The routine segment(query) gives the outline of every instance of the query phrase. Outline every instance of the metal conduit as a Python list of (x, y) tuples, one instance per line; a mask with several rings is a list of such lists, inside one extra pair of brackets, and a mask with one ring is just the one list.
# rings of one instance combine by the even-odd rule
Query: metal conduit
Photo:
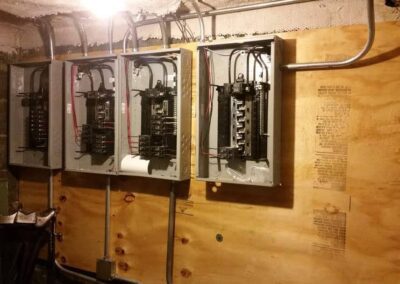
[(161, 30), (163, 46), (164, 49), (169, 48), (169, 40), (167, 34), (165, 22), (163, 17), (160, 16), (158, 19), (160, 28)]
[(281, 67), (285, 70), (293, 71), (302, 70), (329, 69), (342, 68), (350, 65), (354, 63), (363, 57), (368, 53), (372, 46), (374, 41), (375, 35), (375, 25), (374, 4), (374, 0), (366, 0), (368, 21), (368, 39), (363, 49), (359, 53), (352, 57), (342, 61), (319, 62), (311, 63), (296, 63), (284, 65)]
[[(203, 12), (200, 11), (200, 9), (196, 10), (197, 3), (192, 0), (190, 0), (194, 7), (196, 11), (195, 13), (184, 14), (179, 17), (180, 20), (185, 20), (198, 18), (200, 25), (200, 40), (205, 39), (204, 31), (205, 31), (203, 18), (207, 16), (214, 16), (232, 13), (242, 12), (260, 9), (270, 8), (275, 7), (296, 4), (316, 1), (318, 0), (284, 0), (268, 2), (261, 3), (248, 5), (242, 5), (240, 6), (221, 9)], [(153, 18), (134, 23), (136, 28), (142, 26), (155, 24), (160, 23), (160, 18)], [(163, 23), (169, 22), (176, 21), (176, 18), (170, 15), (167, 15), (162, 18)], [(123, 45), (123, 49), (126, 53), (127, 40), (131, 31), (127, 31), (124, 36)]]
[(51, 168), (49, 171), (48, 189), (48, 205), (49, 209), (53, 209), (53, 177), (53, 171)]
[(54, 32), (51, 25), (50, 20), (46, 21), (47, 30), (49, 41), (49, 52), (50, 52), (49, 56), (51, 60), (53, 60), (55, 59), (54, 52)]
[[(288, 5), (309, 2), (316, 1), (318, 0), (279, 0), (281, 1), (276, 1), (247, 5), (243, 5), (235, 7), (226, 8), (215, 10), (208, 11), (204, 12), (201, 12), (202, 17), (211, 16), (216, 16), (225, 14), (241, 12), (254, 10), (282, 6)], [(158, 18), (151, 18), (153, 19), (144, 20), (136, 24), (137, 27), (141, 26), (154, 24), (158, 23)], [(198, 18), (199, 15), (195, 12), (196, 13), (191, 13), (185, 14), (180, 16), (179, 19), (184, 20)], [(166, 15), (163, 20), (166, 22), (177, 21), (172, 15)]]
[[(201, 12), (196, 1), (190, 0), (193, 5), (196, 12), (182, 15), (178, 18), (181, 20), (185, 20), (198, 18), (200, 25), (200, 40), (205, 39), (205, 34), (204, 22), (203, 18), (207, 16), (213, 16), (254, 10), (288, 5), (309, 2), (316, 1), (318, 0), (284, 0), (268, 2), (248, 5), (242, 5), (240, 6), (221, 9), (203, 12)], [(153, 18), (134, 23), (136, 28), (142, 26), (155, 24), (160, 23), (160, 18)], [(127, 48), (127, 40), (130, 34), (130, 31), (127, 31), (124, 36), (123, 43), (123, 51), (126, 52)], [(162, 19), (164, 23), (169, 22), (176, 21), (176, 18), (170, 15), (165, 15)]]
[(60, 271), (65, 273), (73, 277), (79, 278), (80, 279), (85, 280), (92, 283), (105, 283), (96, 279), (96, 278), (85, 275), (84, 274), (73, 271), (66, 268), (62, 265), (56, 260), (55, 259), (55, 264)]
[(175, 186), (175, 182), (171, 181), (169, 201), (169, 212), (168, 227), (167, 250), (166, 274), (166, 280), (167, 284), (172, 284), (173, 282), (173, 271), (174, 253), (174, 249), (175, 227), (175, 219), (176, 203)]
[(104, 250), (104, 259), (106, 259), (106, 260), (110, 258), (109, 250), (110, 230), (110, 201), (111, 195), (110, 197), (111, 191), (111, 177), (107, 175), (107, 182), (105, 200), (105, 221)]
[(46, 36), (48, 41), (47, 47), (48, 49), (48, 57), (52, 60), (54, 60), (54, 34), (50, 21), (50, 19), (45, 18), (41, 18), (43, 19), (40, 19), (40, 31), (42, 35), (44, 43), (45, 48), (46, 46)]
[(125, 33), (124, 37), (123, 38), (123, 53), (126, 53), (127, 49), (127, 41), (129, 37), (131, 32), (129, 28), (128, 29)]
[(128, 31), (125, 33), (123, 43), (123, 49), (125, 54), (126, 50), (127, 39), (130, 35), (132, 37), (131, 42), (132, 40), (132, 51), (134, 52), (138, 51), (138, 42), (137, 31), (136, 26), (132, 18), (132, 15), (128, 12), (127, 11), (124, 15), (129, 27)]
[(82, 23), (77, 15), (72, 15), (73, 21), (76, 28), (79, 34), (79, 35), (81, 42), (83, 56), (86, 57), (88, 56), (88, 48), (87, 35), (84, 27)]
[(201, 13), (200, 9), (197, 3), (197, 0), (190, 0), (191, 3), (195, 10), (197, 15), (198, 15), (199, 24), (200, 28), (200, 42), (204, 42), (205, 40), (205, 27), (203, 17)]
[(109, 48), (109, 54), (112, 55), (113, 53), (113, 17), (110, 17), (108, 25), (108, 32)]
[[(60, 271), (75, 277), (89, 281), (93, 283), (103, 283), (98, 281), (94, 278), (80, 273), (75, 272), (64, 267), (56, 260), (53, 261), (55, 265)], [(53, 207), (53, 197), (54, 193), (53, 176), (53, 170), (49, 171), (48, 192), (48, 205), (51, 210)], [(53, 220), (53, 225), (51, 229), (52, 230), (51, 235), (52, 233), (50, 246), (54, 246), (55, 229), (54, 225), (54, 221)]]

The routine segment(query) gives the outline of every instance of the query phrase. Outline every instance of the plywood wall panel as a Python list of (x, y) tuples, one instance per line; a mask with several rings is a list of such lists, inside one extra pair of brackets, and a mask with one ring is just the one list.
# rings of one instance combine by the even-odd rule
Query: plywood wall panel
[[(400, 114), (400, 24), (395, 22), (378, 24), (376, 41), (370, 54), (354, 68), (341, 70), (284, 73), (283, 80), (282, 175), (283, 186), (272, 189), (246, 186), (206, 183), (193, 180), (181, 186), (181, 194), (177, 203), (174, 277), (175, 283), (333, 283), (398, 283), (400, 278)], [(146, 283), (165, 283), (165, 265), (169, 182), (138, 178), (113, 177), (111, 246), (112, 256), (117, 262), (117, 274)], [(56, 246), (60, 257), (64, 256), (68, 265), (93, 271), (96, 258), (102, 256), (104, 177), (61, 173), (57, 175), (56, 198), (60, 210), (59, 219), (63, 224), (57, 228), (66, 238)], [(342, 59), (359, 51), (366, 39), (365, 26), (339, 28), (288, 33), (280, 35), (285, 39), (284, 57), (286, 62)], [(33, 182), (26, 176), (22, 176), (21, 187), (25, 203), (35, 206), (44, 198), (43, 184)], [(195, 111), (193, 107), (193, 133), (195, 133)], [(192, 154), (196, 138), (192, 135)], [(184, 47), (195, 50), (194, 43)], [(195, 167), (192, 155), (192, 176)], [(38, 190), (27, 190), (28, 185)]]

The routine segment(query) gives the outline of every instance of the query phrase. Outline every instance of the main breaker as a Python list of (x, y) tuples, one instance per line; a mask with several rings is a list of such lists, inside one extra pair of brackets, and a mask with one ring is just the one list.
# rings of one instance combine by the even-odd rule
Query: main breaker
[(57, 169), (62, 168), (62, 117), (59, 116), (62, 111), (62, 62), (56, 61), (39, 62), (21, 63), (10, 65), (9, 114), (9, 164), (13, 165), (53, 169)]
[(120, 146), (119, 174), (152, 177), (173, 180), (184, 180), (190, 178), (191, 110), (191, 52), (184, 49), (165, 49), (160, 51), (140, 52), (121, 55), (120, 67), (121, 79), (120, 83), (121, 97), (120, 136), (119, 142)]
[(65, 66), (65, 170), (109, 174), (115, 174), (117, 169), (115, 164), (118, 155), (116, 137), (118, 117), (118, 107), (117, 62), (116, 56), (108, 56), (106, 57), (93, 57), (76, 60), (66, 61)]
[(223, 43), (203, 44), (198, 47), (198, 104), (197, 113), (198, 117), (197, 132), (197, 178), (209, 181), (246, 184), (262, 186), (274, 186), (280, 184), (280, 127), (281, 105), (280, 55), (281, 41), (277, 36), (270, 38)]

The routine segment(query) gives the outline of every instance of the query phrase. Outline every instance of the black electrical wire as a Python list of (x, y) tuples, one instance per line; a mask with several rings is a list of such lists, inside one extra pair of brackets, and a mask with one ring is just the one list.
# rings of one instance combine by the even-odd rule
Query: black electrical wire
[(237, 62), (239, 58), (242, 54), (243, 53), (240, 53), (236, 55), (234, 63), (234, 72), (233, 70), (234, 74), (234, 81), (235, 81), (237, 77), (236, 76), (237, 66)]
[[(266, 75), (266, 82), (268, 82), (268, 70), (267, 66), (263, 60), (261, 56), (262, 56), (262, 53), (258, 52), (256, 56), (256, 51), (253, 51), (251, 52), (253, 56), (255, 61), (259, 64), (262, 69), (265, 69)], [(255, 76), (256, 68), (256, 64), (254, 64), (253, 69), (253, 80), (256, 81), (256, 74)]]
[[(35, 92), (34, 85), (34, 80), (36, 73), (40, 71), (42, 72), (40, 76), (41, 77), (45, 68), (44, 66), (40, 66), (40, 67), (35, 68), (31, 74), (30, 79), (30, 91), (31, 93)], [(39, 83), (39, 89), (40, 91), (40, 87), (41, 87)], [(41, 82), (41, 81), (42, 80), (38, 81)]]
[[(163, 84), (166, 88), (167, 86), (167, 69), (166, 65), (162, 62), (158, 60), (154, 59), (150, 59), (140, 58), (141, 61), (142, 59), (145, 63), (150, 64), (158, 64), (162, 66), (163, 72)], [(140, 65), (142, 65), (142, 62), (138, 61), (140, 62)]]
[(148, 68), (149, 72), (149, 88), (153, 88), (153, 71), (150, 65), (146, 63), (143, 63), (142, 66), (144, 66)]
[(102, 68), (99, 67), (94, 69), (97, 71), (98, 71), (99, 75), (100, 75), (101, 81), (103, 85), (104, 86), (105, 86), (105, 82), (104, 75)]
[(232, 83), (231, 76), (231, 65), (232, 57), (236, 52), (244, 50), (247, 50), (247, 48), (236, 48), (232, 50), (229, 56), (228, 69), (228, 81), (230, 85)]
[[(250, 55), (252, 54), (250, 50), (247, 51), (246, 67), (246, 76), (247, 84), (249, 84), (249, 69), (250, 65), (249, 67), (250, 63), (249, 61), (250, 59)], [(255, 64), (254, 65), (255, 67)]]
[[(232, 58), (235, 53), (239, 51), (245, 51), (248, 53), (247, 56), (246, 75), (247, 83), (249, 83), (249, 63), (250, 53), (253, 52), (258, 52), (258, 53), (265, 49), (265, 47), (259, 46), (256, 46), (252, 47), (248, 47), (236, 48), (232, 50), (229, 56), (228, 69), (228, 80), (230, 85), (232, 83), (231, 76), (231, 72)], [(234, 76), (236, 76), (236, 69), (237, 61), (240, 55), (240, 54), (235, 58), (234, 67)], [(256, 50), (259, 49), (261, 50)]]
[(177, 74), (177, 67), (175, 61), (173, 59), (165, 58), (160, 58), (161, 61), (163, 61), (171, 63), (173, 67), (174, 73)]
[(264, 67), (266, 74), (266, 83), (268, 83), (269, 77), (268, 67), (267, 66), (265, 62), (262, 57), (262, 53), (258, 53), (257, 57), (256, 58), (260, 60), (261, 63)]

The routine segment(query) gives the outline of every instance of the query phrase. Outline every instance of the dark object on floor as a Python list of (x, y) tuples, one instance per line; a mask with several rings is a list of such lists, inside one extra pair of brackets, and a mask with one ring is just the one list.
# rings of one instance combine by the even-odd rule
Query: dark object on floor
[[(51, 237), (51, 231), (53, 230), (55, 214), (55, 210), (51, 210), (41, 213), (32, 213), (26, 214), (20, 211), (8, 216), (0, 216), (0, 284), (26, 284), (31, 283), (33, 273), (37, 260), (40, 249), (47, 243), (49, 244), (49, 263), (54, 263), (54, 244)], [(49, 270), (48, 283), (54, 282), (54, 269), (50, 265)]]
[(390, 7), (400, 7), (400, 0), (385, 0), (385, 4)]

